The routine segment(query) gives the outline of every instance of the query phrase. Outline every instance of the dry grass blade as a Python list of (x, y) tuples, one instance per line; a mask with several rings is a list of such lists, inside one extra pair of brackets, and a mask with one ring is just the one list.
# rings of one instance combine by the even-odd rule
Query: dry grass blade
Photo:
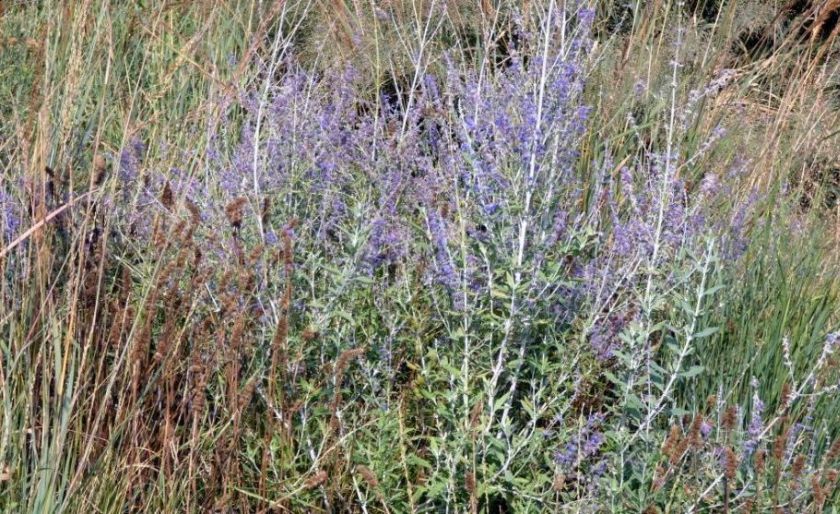
[(47, 214), (44, 218), (38, 221), (12, 241), (4, 248), (0, 252), (0, 260), (15, 248), (25, 241), (40, 229), (63, 212), (85, 198), (98, 191), (93, 189), (73, 199), (56, 209)]

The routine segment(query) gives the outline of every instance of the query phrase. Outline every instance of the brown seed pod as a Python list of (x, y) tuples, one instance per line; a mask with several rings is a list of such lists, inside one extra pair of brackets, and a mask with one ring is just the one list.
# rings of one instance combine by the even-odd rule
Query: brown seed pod
[(307, 489), (313, 489), (323, 484), (327, 480), (328, 476), (324, 469), (319, 470), (311, 477), (305, 482), (304, 487)]
[(172, 210), (175, 204), (174, 195), (169, 181), (167, 180), (164, 185), (163, 189), (161, 193), (160, 200), (164, 207), (169, 210)]
[(738, 466), (738, 458), (734, 451), (730, 448), (726, 448), (725, 453), (726, 457), (725, 468), (724, 473), (726, 478), (731, 481), (735, 478)]
[(465, 474), (465, 488), (471, 495), (475, 493), (476, 487), (476, 481), (474, 473), (470, 471)]
[(484, 403), (479, 400), (471, 410), (470, 417), (470, 427), (474, 429), (478, 427), (484, 408)]
[(555, 492), (559, 492), (563, 490), (565, 485), (566, 478), (565, 474), (561, 473), (557, 473), (554, 477), (552, 488)]
[(100, 154), (96, 154), (93, 160), (94, 176), (94, 183), (97, 185), (101, 185), (104, 180), (107, 166), (105, 158)]
[(253, 266), (257, 263), (262, 256), (265, 248), (263, 245), (256, 245), (252, 250), (248, 257), (249, 261)]
[(257, 385), (257, 379), (251, 378), (246, 384), (242, 390), (239, 395), (238, 402), (238, 408), (241, 410), (245, 409), (250, 403)]
[(700, 415), (696, 415), (693, 419), (689, 430), (689, 434), (687, 438), (689, 444), (694, 448), (700, 448), (702, 444), (701, 428), (703, 423), (703, 417)]
[(303, 330), (301, 334), (301, 338), (305, 341), (310, 342), (318, 338), (320, 334), (316, 327), (310, 325), (310, 326)]
[(735, 426), (737, 419), (737, 406), (731, 406), (726, 409), (722, 421), (722, 425), (724, 429), (728, 430), (732, 430)]
[(271, 209), (271, 201), (270, 197), (265, 197), (262, 203), (261, 216), (261, 220), (263, 225), (267, 225), (269, 221)]
[(666, 478), (668, 471), (665, 467), (659, 464), (654, 471), (654, 475), (653, 480), (651, 486), (651, 491), (655, 493), (661, 489), (665, 485)]
[[(781, 461), (785, 451), (789, 434), (790, 427), (785, 427), (780, 434), (779, 434), (774, 442), (773, 451), (773, 456), (777, 461)], [(783, 425), (785, 420), (781, 420)]]
[(682, 432), (678, 425), (674, 424), (670, 427), (668, 438), (663, 442), (662, 453), (670, 459), (668, 460), (675, 461), (674, 457), (676, 453), (676, 449), (681, 441)]
[(373, 471), (366, 466), (362, 465), (357, 465), (355, 469), (362, 477), (369, 486), (374, 489), (378, 487), (379, 483), (377, 478)]
[(839, 439), (835, 440), (826, 456), (826, 461), (829, 462), (833, 461), (839, 457), (840, 457), (840, 437)]
[(708, 411), (712, 411), (715, 407), (717, 403), (717, 399), (716, 395), (712, 394), (707, 398), (706, 403), (706, 407)]
[(760, 474), (764, 472), (765, 466), (766, 452), (763, 450), (758, 450), (755, 455), (755, 468), (756, 474)]
[(790, 398), (791, 392), (791, 387), (789, 383), (785, 382), (782, 387), (779, 404), (782, 409), (786, 409), (789, 405)]
[(196, 204), (191, 201), (187, 200), (183, 203), (190, 214), (192, 225), (197, 227), (201, 222), (201, 218), (200, 211)]
[(793, 463), (791, 470), (791, 475), (793, 480), (796, 481), (801, 475), (804, 468), (805, 462), (806, 460), (804, 455), (797, 455)]
[(819, 513), (824, 503), (826, 498), (826, 488), (822, 487), (819, 476), (815, 473), (811, 478), (811, 482), (812, 492), (814, 500), (814, 504), (817, 508)]
[(244, 197), (238, 197), (229, 203), (225, 208), (225, 213), (229, 222), (233, 228), (238, 230), (241, 226), (244, 212), (244, 207), (247, 201)]

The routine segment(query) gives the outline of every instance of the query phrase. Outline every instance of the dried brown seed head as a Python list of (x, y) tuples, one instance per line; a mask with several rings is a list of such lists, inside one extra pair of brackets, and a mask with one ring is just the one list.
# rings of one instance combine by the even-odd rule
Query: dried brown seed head
[(667, 437), (663, 444), (662, 453), (670, 459), (672, 459), (676, 449), (681, 440), (682, 432), (679, 426), (676, 423), (671, 426)]
[(106, 167), (106, 161), (104, 157), (100, 154), (95, 154), (93, 161), (93, 165), (94, 169), (97, 173), (104, 172)]
[(815, 473), (811, 478), (811, 484), (812, 492), (814, 500), (814, 504), (819, 508), (824, 504), (826, 496), (826, 488), (822, 487), (819, 476)]
[(798, 479), (801, 475), (804, 468), (806, 459), (804, 455), (797, 455), (793, 463), (791, 470), (791, 476), (794, 481)]
[(326, 470), (319, 470), (305, 482), (304, 487), (307, 489), (313, 489), (323, 484), (327, 480), (328, 476)]
[(466, 473), (465, 478), (465, 488), (471, 495), (475, 493), (476, 487), (476, 481), (474, 473), (470, 471)]
[(663, 465), (659, 464), (654, 471), (653, 482), (652, 480), (651, 489), (654, 493), (660, 490), (664, 486), (666, 479), (668, 471)]
[(167, 180), (164, 185), (160, 198), (161, 202), (166, 209), (172, 210), (175, 204), (174, 195), (169, 181)]
[(267, 225), (269, 221), (271, 209), (271, 201), (270, 197), (265, 197), (263, 200), (261, 212), (261, 220), (263, 225)]
[(789, 405), (790, 398), (791, 392), (791, 387), (789, 383), (785, 382), (782, 387), (780, 398), (780, 407), (785, 410)]
[(734, 451), (730, 448), (726, 448), (725, 453), (725, 459), (726, 457), (724, 473), (726, 478), (731, 481), (735, 478), (738, 466), (738, 458)]
[(263, 245), (258, 245), (253, 248), (248, 257), (251, 264), (253, 265), (257, 263), (262, 256), (265, 248)]
[(702, 444), (701, 428), (703, 421), (703, 417), (700, 415), (695, 415), (692, 421), (687, 439), (690, 445), (695, 448), (699, 448)]
[(230, 202), (225, 208), (225, 212), (229, 222), (234, 229), (240, 229), (244, 213), (244, 207), (247, 201), (244, 197), (239, 197)]
[(311, 325), (302, 331), (301, 338), (305, 341), (310, 342), (318, 338), (321, 335), (315, 326)]
[(356, 470), (362, 477), (368, 485), (372, 488), (377, 488), (379, 484), (378, 480), (376, 476), (373, 471), (366, 466), (362, 465), (357, 465)]
[(484, 408), (484, 403), (479, 400), (471, 410), (470, 417), (470, 427), (474, 429), (478, 427)]
[(726, 409), (722, 421), (722, 425), (724, 429), (728, 430), (732, 430), (735, 426), (737, 419), (737, 406), (731, 406)]
[(186, 200), (185, 205), (190, 214), (193, 225), (199, 225), (201, 221), (200, 209), (192, 201)]
[(364, 348), (355, 348), (346, 350), (339, 355), (334, 368), (334, 375), (337, 382), (341, 380), (344, 372), (350, 361), (358, 357), (364, 353)]
[(563, 490), (565, 485), (566, 478), (565, 474), (561, 473), (557, 473), (554, 477), (552, 488), (555, 492), (559, 492)]
[(840, 438), (835, 440), (826, 456), (826, 461), (833, 461), (839, 457), (840, 457)]
[(781, 461), (784, 455), (785, 450), (787, 445), (787, 440), (789, 432), (789, 428), (790, 427), (786, 428), (779, 434), (774, 442), (773, 451), (773, 456), (776, 461)]
[(755, 466), (756, 474), (760, 474), (764, 472), (765, 466), (766, 452), (763, 450), (758, 450), (755, 455)]
[(707, 398), (706, 403), (707, 411), (711, 412), (715, 407), (717, 403), (717, 399), (716, 395), (712, 394)]

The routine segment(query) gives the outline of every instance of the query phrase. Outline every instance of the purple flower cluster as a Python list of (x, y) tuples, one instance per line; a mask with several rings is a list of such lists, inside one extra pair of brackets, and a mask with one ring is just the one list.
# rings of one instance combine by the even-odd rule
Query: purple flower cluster
[[(743, 252), (745, 227), (751, 202), (736, 211), (727, 227), (713, 226), (706, 216), (714, 198), (727, 193), (717, 175), (708, 175), (694, 192), (678, 174), (679, 151), (668, 155), (651, 151), (617, 168), (607, 150), (601, 162), (583, 163), (579, 151), (590, 111), (583, 98), (592, 12), (580, 9), (575, 17), (555, 11), (557, 19), (545, 20), (538, 38), (522, 37), (522, 49), (514, 48), (504, 67), (482, 72), (462, 67), (449, 55), (440, 69), (413, 77), (391, 77), (396, 94), (365, 94), (364, 79), (355, 69), (317, 71), (303, 67), (290, 56), (270, 67), (272, 81), (237, 99), (225, 99), (223, 121), (212, 128), (202, 170), (189, 172), (147, 170), (145, 144), (134, 138), (118, 157), (123, 191), (136, 200), (127, 213), (133, 238), (150, 235), (149, 210), (160, 209), (159, 192), (168, 185), (177, 197), (193, 202), (209, 226), (226, 226), (224, 209), (232, 201), (245, 196), (250, 216), (239, 233), (275, 245), (283, 223), (298, 219), (296, 248), (378, 280), (411, 279), (414, 272), (457, 311), (467, 305), (526, 321), (515, 337), (525, 341), (537, 337), (528, 327), (549, 325), (560, 331), (570, 330), (584, 312), (592, 354), (606, 362), (624, 345), (620, 336), (639, 310), (637, 291), (644, 269), (663, 268), (684, 248), (692, 248), (711, 230), (726, 232), (733, 257)], [(518, 301), (500, 308), (489, 286), (501, 284), (518, 288)], [(572, 23), (574, 37), (562, 36), (557, 23)], [(270, 212), (259, 213), (259, 206), (271, 204)]]
[[(523, 37), (503, 67), (483, 71), (461, 66), (452, 55), (444, 56), (442, 68), (410, 77), (393, 76), (387, 92), (366, 93), (365, 78), (353, 68), (319, 71), (305, 68), (291, 56), (265, 69), (268, 82), (237, 98), (224, 98), (222, 123), (211, 126), (202, 170), (165, 174), (144, 168), (147, 148), (136, 138), (119, 155), (120, 177), (137, 202), (129, 214), (135, 238), (149, 234), (148, 209), (159, 208), (158, 196), (166, 181), (177, 196), (196, 204), (208, 225), (225, 226), (224, 205), (246, 196), (252, 218), (260, 219), (258, 234), (246, 218), (244, 233), (275, 244), (281, 223), (299, 219), (297, 246), (371, 277), (405, 278), (405, 273), (421, 272), (423, 282), (448, 297), (453, 306), (489, 306), (492, 302), (488, 286), (510, 273), (519, 278), (523, 301), (509, 307), (509, 314), (534, 324), (544, 321), (564, 330), (584, 311), (613, 314), (591, 316), (589, 337), (593, 354), (605, 361), (621, 347), (621, 332), (639, 309), (633, 291), (641, 279), (639, 269), (659, 266), (715, 228), (707, 219), (709, 200), (725, 192), (716, 176), (710, 174), (693, 194), (677, 172), (676, 158), (651, 151), (617, 170), (608, 151), (602, 162), (582, 163), (579, 150), (590, 112), (583, 98), (593, 12), (580, 8), (573, 16), (558, 9), (532, 35), (522, 28)], [(737, 255), (749, 209), (745, 206), (730, 222), (732, 253)], [(257, 212), (267, 202), (271, 212)]]
[(600, 431), (600, 427), (606, 417), (601, 413), (596, 413), (589, 416), (583, 427), (576, 433), (572, 437), (566, 444), (563, 450), (558, 451), (555, 455), (555, 461), (569, 471), (575, 470), (584, 462), (598, 454), (600, 449), (604, 442), (604, 434)]
[(620, 346), (619, 336), (621, 332), (626, 326), (628, 321), (627, 317), (618, 313), (613, 313), (597, 323), (590, 331), (589, 335), (590, 339), (590, 344), (597, 358), (603, 361), (611, 358), (616, 348)]
[(21, 206), (10, 194), (2, 189), (0, 189), (0, 244), (8, 243), (17, 236), (21, 228), (22, 219), (21, 216)]
[[(488, 77), (461, 69), (449, 57), (443, 74), (429, 74), (403, 83), (395, 76), (398, 101), (384, 94), (370, 98), (359, 95), (361, 77), (353, 69), (319, 72), (305, 69), (290, 58), (283, 62), (280, 81), (240, 99), (246, 114), (233, 149), (225, 150), (217, 133), (213, 135), (207, 154), (209, 172), (226, 202), (243, 195), (271, 197), (277, 219), (297, 218), (302, 222), (301, 233), (318, 242), (318, 250), (339, 262), (352, 261), (367, 273), (410, 260), (425, 262), (425, 283), (441, 285), (455, 303), (464, 304), (463, 285), (474, 295), (481, 296), (489, 274), (497, 273), (496, 266), (478, 266), (476, 256), (489, 249), (498, 268), (517, 266), (532, 273), (534, 289), (546, 286), (538, 282), (540, 266), (557, 255), (557, 247), (583, 218), (571, 219), (567, 207), (581, 193), (574, 172), (578, 156), (578, 140), (585, 128), (589, 110), (582, 102), (584, 67), (591, 13), (580, 11), (575, 40), (563, 42), (557, 27), (547, 25), (543, 30), (552, 30), (550, 51), (528, 60), (515, 52), (508, 66)], [(349, 227), (361, 228), (366, 237), (363, 248), (351, 259)], [(127, 169), (132, 169), (141, 152), (133, 147), (123, 154)], [(235, 124), (223, 124), (223, 131)]]
[(120, 182), (124, 185), (134, 182), (141, 174), (141, 167), (146, 150), (146, 146), (139, 137), (134, 136), (129, 142), (128, 146), (123, 149), (120, 153), (119, 160), (119, 176)]
[(751, 420), (748, 429), (748, 438), (744, 444), (744, 448), (745, 458), (753, 454), (759, 443), (759, 438), (764, 428), (763, 416), (765, 408), (765, 404), (760, 398), (758, 394), (758, 384), (756, 379), (753, 379), (752, 384), (754, 389), (752, 411)]

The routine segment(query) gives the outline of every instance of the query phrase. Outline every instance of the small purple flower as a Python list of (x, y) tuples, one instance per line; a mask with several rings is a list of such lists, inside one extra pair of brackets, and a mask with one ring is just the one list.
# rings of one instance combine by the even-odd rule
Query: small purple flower
[(555, 453), (555, 461), (566, 469), (570, 469), (574, 467), (577, 462), (577, 444), (574, 440), (567, 443), (564, 450)]
[(591, 456), (598, 452), (604, 441), (604, 436), (599, 432), (593, 432), (589, 436), (584, 443), (583, 447), (582, 452), (585, 457)]
[(748, 428), (748, 434), (749, 438), (744, 445), (745, 454), (748, 456), (754, 452), (759, 442), (759, 437), (764, 428), (762, 416), (765, 408), (765, 405), (758, 395), (757, 388), (757, 381), (753, 378), (753, 384), (756, 389), (753, 396), (753, 409), (750, 424)]
[(638, 79), (634, 84), (633, 88), (634, 94), (637, 99), (642, 97), (647, 91), (647, 86), (644, 80)]
[(578, 18), (583, 29), (588, 30), (591, 26), (595, 18), (595, 10), (590, 8), (581, 8), (578, 13)]
[(608, 316), (607, 319), (598, 322), (590, 332), (590, 344), (597, 358), (602, 361), (606, 361), (612, 357), (621, 344), (620, 334), (626, 325), (628, 318), (620, 313), (615, 313)]
[(715, 195), (719, 189), (720, 183), (718, 175), (714, 173), (707, 173), (704, 177), (701, 183), (700, 190), (701, 194), (707, 197)]
[(0, 225), (0, 242), (12, 240), (18, 234), (21, 225), (20, 206), (9, 194), (0, 189), (0, 219), (2, 219), (2, 225)]
[(748, 432), (751, 438), (757, 438), (763, 430), (763, 422), (762, 417), (765, 406), (763, 402), (756, 396), (754, 397), (753, 412)]
[(140, 173), (140, 167), (145, 154), (146, 146), (138, 137), (134, 137), (129, 142), (128, 146), (121, 151), (119, 162), (119, 178), (124, 184), (136, 180)]
[(458, 287), (458, 274), (449, 252), (447, 228), (445, 221), (433, 206), (427, 212), (427, 224), (431, 236), (434, 249), (435, 263), (437, 275), (436, 280), (451, 290), (456, 290)]
[(840, 344), (840, 331), (836, 332), (830, 333), (826, 336), (824, 351), (826, 355), (832, 355)]
[(604, 415), (600, 413), (596, 413), (589, 416), (586, 423), (565, 445), (564, 449), (555, 453), (555, 461), (569, 471), (576, 471), (584, 462), (588, 462), (600, 454), (600, 450), (605, 441), (604, 435), (599, 426), (604, 422)]
[(700, 433), (703, 439), (708, 439), (713, 429), (713, 425), (706, 419), (704, 418), (700, 426)]

